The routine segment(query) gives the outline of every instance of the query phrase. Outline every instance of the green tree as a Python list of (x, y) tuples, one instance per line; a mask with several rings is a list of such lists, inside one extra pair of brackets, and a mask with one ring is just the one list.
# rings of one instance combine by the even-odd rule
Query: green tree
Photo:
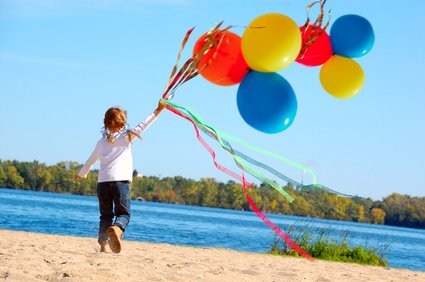
[(199, 202), (199, 193), (200, 189), (196, 182), (188, 182), (187, 186), (184, 190), (182, 195), (184, 203), (190, 205), (197, 205)]
[(240, 210), (244, 209), (245, 198), (244, 195), (242, 185), (236, 183), (231, 181), (229, 181), (226, 186), (226, 187), (227, 188), (222, 191), (224, 193), (225, 197), (221, 196), (222, 200), (220, 204), (222, 208), (228, 208), (233, 209)]
[(52, 176), (46, 167), (44, 165), (42, 166), (38, 166), (36, 169), (36, 173), (37, 177), (36, 181), (36, 185), (35, 189), (41, 191), (49, 191), (49, 186), (51, 182), (52, 178)]
[(217, 207), (218, 205), (217, 201), (218, 191), (218, 183), (212, 178), (204, 178), (200, 180), (199, 198), (198, 205), (202, 206)]
[(7, 177), (5, 171), (4, 171), (2, 163), (0, 161), (0, 187), (5, 187), (6, 185), (6, 181)]
[(380, 224), (384, 224), (385, 222), (385, 211), (380, 208), (374, 207), (376, 208), (372, 208), (371, 213), (371, 223)]
[(9, 188), (23, 188), (24, 184), (24, 178), (22, 178), (15, 166), (12, 164), (10, 164), (6, 166), (6, 175), (5, 186)]
[(381, 203), (377, 203), (377, 206), (382, 208), (386, 213), (385, 221), (387, 224), (410, 227), (416, 227), (425, 228), (425, 197), (420, 198), (418, 197), (412, 197), (407, 195), (403, 195), (396, 193), (394, 193), (389, 196), (385, 198)]

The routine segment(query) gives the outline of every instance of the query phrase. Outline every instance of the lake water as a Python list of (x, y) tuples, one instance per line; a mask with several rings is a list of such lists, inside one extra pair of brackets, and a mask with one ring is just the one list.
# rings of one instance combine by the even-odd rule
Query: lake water
[[(147, 202), (133, 201), (131, 222), (125, 234), (125, 240), (166, 243), (180, 245), (216, 247), (255, 252), (269, 252), (275, 237), (274, 232), (267, 226), (252, 212)], [(69, 195), (6, 189), (0, 189), (0, 228), (4, 229), (88, 237), (97, 238), (98, 219), (99, 215), (97, 198), (92, 196)], [(389, 244), (386, 254), (390, 267), (425, 271), (425, 230), (368, 224), (267, 214), (270, 219), (283, 230), (288, 226), (304, 226), (308, 225), (318, 231), (331, 228), (330, 239), (339, 240), (341, 231), (346, 231), (350, 233), (350, 242), (354, 245), (361, 245), (373, 248)]]

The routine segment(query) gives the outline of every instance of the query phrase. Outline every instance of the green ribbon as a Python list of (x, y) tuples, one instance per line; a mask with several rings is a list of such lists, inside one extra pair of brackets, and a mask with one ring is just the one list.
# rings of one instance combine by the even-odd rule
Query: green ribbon
[[(200, 116), (195, 113), (187, 107), (167, 100), (162, 100), (164, 103), (178, 111), (187, 118), (193, 121), (197, 126), (200, 129), (210, 137), (216, 140), (220, 145), (224, 149), (232, 156), (237, 166), (241, 168), (248, 173), (263, 183), (267, 184), (276, 190), (286, 198), (290, 202), (294, 201), (293, 197), (274, 181), (264, 175), (256, 170), (248, 166), (246, 162), (265, 170), (277, 177), (293, 185), (295, 188), (308, 190), (319, 189), (343, 196), (350, 197), (349, 195), (343, 194), (317, 183), (316, 175), (313, 170), (298, 163), (290, 160), (275, 153), (253, 146), (241, 139), (220, 131), (205, 123)], [(245, 154), (233, 148), (229, 142), (224, 139), (225, 138), (238, 143), (255, 152), (272, 157), (289, 165), (309, 174), (313, 177), (313, 184), (309, 185), (305, 185), (296, 181), (273, 168), (248, 156)], [(182, 109), (186, 114), (182, 113)]]

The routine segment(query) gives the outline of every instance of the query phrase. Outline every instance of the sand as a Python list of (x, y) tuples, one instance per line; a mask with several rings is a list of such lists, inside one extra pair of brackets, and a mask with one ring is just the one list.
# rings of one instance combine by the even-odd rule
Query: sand
[(180, 246), (139, 242), (123, 241), (123, 249), (120, 254), (108, 253), (100, 253), (96, 238), (90, 238), (43, 234), (18, 231), (0, 230), (0, 280), (11, 281), (143, 281), (295, 281), (425, 281), (425, 272), (416, 272), (412, 270), (365, 266), (354, 264), (319, 261), (311, 262), (304, 259), (276, 256), (264, 254), (241, 252), (225, 249)]

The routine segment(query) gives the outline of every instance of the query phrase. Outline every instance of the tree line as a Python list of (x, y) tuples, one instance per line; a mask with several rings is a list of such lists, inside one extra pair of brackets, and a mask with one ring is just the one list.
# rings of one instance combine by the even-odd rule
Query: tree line
[[(394, 193), (381, 200), (373, 200), (369, 198), (353, 197), (343, 197), (320, 190), (307, 190), (297, 189), (290, 185), (283, 187), (295, 200), (290, 204), (279, 192), (265, 184), (260, 185), (253, 185), (253, 189), (248, 189), (248, 193), (259, 209), (264, 212), (349, 221), (390, 225), (419, 228), (425, 228), (425, 197), (415, 197)], [(146, 176), (140, 177), (136, 170), (131, 185), (133, 199), (142, 199), (148, 201), (241, 210), (252, 210), (244, 195), (242, 185), (231, 180), (226, 183), (220, 182), (212, 178), (205, 178), (198, 180), (189, 179), (181, 176), (167, 177)], [(89, 174), (87, 179), (80, 181), (76, 180), (75, 176), (83, 165), (76, 162), (60, 162), (55, 165), (47, 165), (38, 161), (24, 162), (5, 160), (0, 160), (0, 187), (37, 191), (86, 195), (96, 195), (96, 191), (98, 171), (94, 170)]]

